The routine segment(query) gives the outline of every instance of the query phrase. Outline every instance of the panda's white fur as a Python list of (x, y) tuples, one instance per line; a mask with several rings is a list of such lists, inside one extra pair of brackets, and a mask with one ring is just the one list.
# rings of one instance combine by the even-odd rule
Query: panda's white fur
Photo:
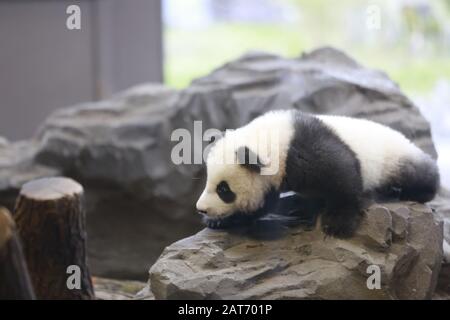
[[(401, 170), (407, 167), (407, 174), (415, 175), (416, 171), (429, 170), (433, 176), (430, 180), (431, 193), (434, 197), (434, 184), (438, 184), (438, 174), (434, 161), (399, 132), (372, 121), (341, 116), (319, 115), (307, 115), (294, 110), (280, 110), (266, 113), (240, 128), (228, 132), (212, 146), (206, 162), (207, 166), (207, 179), (206, 186), (197, 203), (197, 210), (205, 214), (208, 219), (217, 220), (228, 217), (237, 212), (250, 214), (261, 208), (270, 189), (279, 190), (286, 177), (295, 173), (297, 157), (301, 158), (301, 151), (293, 157), (289, 155), (293, 147), (300, 148), (302, 125), (308, 129), (308, 122), (302, 123), (303, 119), (308, 120), (317, 131), (306, 131), (304, 133), (317, 132), (317, 139), (331, 139), (329, 144), (324, 144), (325, 153), (336, 145), (340, 145), (338, 151), (329, 155), (323, 153), (329, 164), (340, 161), (346, 166), (346, 160), (332, 158), (341, 154), (349, 160), (357, 158), (358, 168), (350, 179), (358, 180), (354, 177), (359, 176), (361, 181), (361, 192), (374, 190), (389, 182), (388, 180), (400, 175)], [(272, 175), (255, 174), (237, 162), (236, 149), (244, 146), (255, 152), (265, 166), (274, 165), (279, 169)], [(333, 221), (333, 217), (328, 217), (329, 224), (341, 224), (340, 220), (352, 219), (346, 204), (338, 198), (331, 201), (339, 206), (330, 211), (339, 212), (343, 218)], [(236, 197), (232, 202), (225, 203), (218, 195), (216, 189), (220, 181), (226, 181)], [(260, 138), (263, 136), (267, 137), (267, 132), (275, 133), (271, 139)], [(355, 183), (347, 194), (353, 194), (358, 183)], [(287, 172), (286, 164), (289, 157), (290, 161), (291, 172)], [(316, 144), (315, 137), (310, 135), (311, 144)], [(274, 136), (277, 137), (277, 148), (273, 147)], [(339, 180), (333, 190), (340, 191)], [(337, 234), (345, 227), (338, 225)], [(321, 159), (307, 159), (307, 161), (314, 162)], [(324, 185), (328, 184), (326, 178), (322, 177)], [(300, 173), (297, 177), (301, 178), (306, 173)], [(355, 202), (355, 210), (361, 207)], [(346, 174), (338, 176), (346, 179)], [(347, 229), (352, 230), (356, 226), (351, 226)], [(350, 172), (354, 166), (349, 165)], [(414, 176), (415, 181), (421, 181)]]
[[(288, 150), (294, 131), (290, 112), (273, 111), (265, 114), (255, 119), (245, 126), (234, 130), (227, 130), (224, 137), (217, 141), (215, 145), (211, 148), (207, 158), (207, 181), (206, 186), (197, 203), (197, 210), (208, 212), (209, 217), (222, 217), (231, 214), (237, 209), (250, 212), (258, 208), (265, 193), (272, 187), (279, 187), (285, 174), (285, 165)], [(242, 145), (258, 151), (258, 156), (267, 164), (277, 169), (275, 174), (265, 175), (256, 175), (241, 167), (236, 161), (235, 152)], [(218, 196), (216, 192), (216, 185), (223, 180), (229, 181), (232, 190), (236, 190), (237, 198), (234, 203), (224, 203)], [(273, 140), (266, 139), (268, 130), (272, 133), (269, 138), (276, 138), (278, 142), (277, 148), (271, 148)]]
[(342, 141), (346, 143), (355, 153), (360, 162), (364, 190), (370, 190), (385, 182), (386, 178), (391, 176), (399, 171), (400, 160), (405, 157), (414, 158), (429, 157), (399, 132), (375, 122), (364, 119), (359, 119), (341, 116), (321, 115), (316, 117), (318, 118), (335, 131)]

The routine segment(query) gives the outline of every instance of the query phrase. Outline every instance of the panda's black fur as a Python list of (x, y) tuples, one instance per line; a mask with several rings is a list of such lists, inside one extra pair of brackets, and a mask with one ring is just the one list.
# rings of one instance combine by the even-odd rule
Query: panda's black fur
[(205, 216), (203, 217), (203, 221), (209, 228), (214, 229), (224, 229), (238, 226), (239, 227), (247, 225), (254, 221), (256, 219), (260, 218), (270, 212), (274, 211), (277, 205), (279, 198), (281, 190), (277, 190), (272, 188), (265, 194), (263, 202), (263, 206), (254, 211), (249, 215), (248, 213), (237, 211), (232, 215), (223, 219), (209, 219)]
[(354, 152), (336, 135), (318, 119), (305, 114), (295, 114), (295, 134), (290, 146), (286, 163), (286, 172), (284, 188), (312, 197), (322, 197), (327, 194), (326, 207), (322, 214), (321, 221), (324, 231), (328, 234), (338, 236), (349, 236), (359, 223), (363, 197), (360, 164)]
[[(435, 195), (439, 186), (439, 175), (435, 162), (430, 158), (426, 158), (422, 161), (413, 161), (407, 158), (403, 162), (399, 171), (374, 190), (364, 190), (360, 161), (354, 151), (328, 126), (320, 118), (296, 111), (292, 113), (294, 132), (289, 145), (286, 161), (286, 169), (282, 184), (278, 189), (272, 189), (266, 193), (261, 207), (250, 215), (246, 212), (236, 212), (231, 216), (220, 219), (205, 218), (206, 224), (212, 228), (227, 228), (237, 224), (241, 224), (260, 217), (272, 209), (278, 198), (280, 192), (291, 190), (311, 198), (323, 199), (324, 207), (321, 216), (322, 229), (326, 234), (338, 237), (347, 237), (351, 236), (360, 223), (363, 209), (368, 201), (375, 199), (395, 199), (422, 202), (430, 201)], [(255, 170), (255, 166), (244, 162), (240, 164), (250, 170)]]

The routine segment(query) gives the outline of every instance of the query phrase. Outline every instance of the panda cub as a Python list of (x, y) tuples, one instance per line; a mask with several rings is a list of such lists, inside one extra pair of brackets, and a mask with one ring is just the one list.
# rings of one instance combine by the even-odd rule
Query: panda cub
[(211, 228), (226, 228), (258, 218), (272, 210), (278, 201), (280, 192), (293, 191), (309, 198), (317, 199), (322, 205), (320, 220), (322, 230), (328, 235), (343, 238), (352, 236), (362, 218), (362, 212), (369, 199), (393, 199), (417, 201), (423, 203), (433, 199), (439, 186), (439, 174), (435, 161), (400, 133), (390, 128), (368, 120), (339, 116), (306, 114), (296, 110), (281, 110), (266, 113), (240, 128), (228, 132), (211, 146), (206, 160), (207, 168), (207, 179), (206, 186), (196, 205), (198, 212), (203, 215), (207, 226)]

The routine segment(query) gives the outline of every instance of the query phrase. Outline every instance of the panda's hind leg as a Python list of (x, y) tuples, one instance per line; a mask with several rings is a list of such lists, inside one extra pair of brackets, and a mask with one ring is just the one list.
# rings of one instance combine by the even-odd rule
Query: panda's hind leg
[(401, 161), (399, 169), (384, 185), (376, 190), (376, 198), (383, 201), (390, 200), (413, 201), (424, 203), (433, 199), (438, 190), (440, 182), (438, 169), (434, 161), (429, 157), (424, 155), (421, 159), (408, 159)]
[(400, 196), (400, 200), (410, 200), (424, 203), (433, 199), (437, 193), (440, 183), (439, 171), (435, 162), (429, 156), (425, 156), (420, 160), (410, 161), (405, 161), (402, 167), (401, 174), (400, 187), (401, 191)]

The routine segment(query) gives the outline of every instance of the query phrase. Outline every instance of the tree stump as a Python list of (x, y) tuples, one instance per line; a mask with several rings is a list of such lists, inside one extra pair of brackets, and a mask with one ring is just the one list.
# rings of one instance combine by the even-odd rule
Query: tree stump
[(56, 177), (54, 178), (43, 178), (29, 182), (24, 185), (16, 202), (14, 216), (23, 245), (29, 271), (36, 295), (38, 299), (94, 299), (94, 293), (90, 274), (87, 263), (86, 247), (85, 213), (82, 201), (83, 195), (83, 187), (70, 178)]
[(34, 299), (34, 295), (24, 256), (23, 255), (21, 245), (16, 233), (14, 222), (9, 212), (6, 208), (0, 207), (0, 300), (9, 300)]

